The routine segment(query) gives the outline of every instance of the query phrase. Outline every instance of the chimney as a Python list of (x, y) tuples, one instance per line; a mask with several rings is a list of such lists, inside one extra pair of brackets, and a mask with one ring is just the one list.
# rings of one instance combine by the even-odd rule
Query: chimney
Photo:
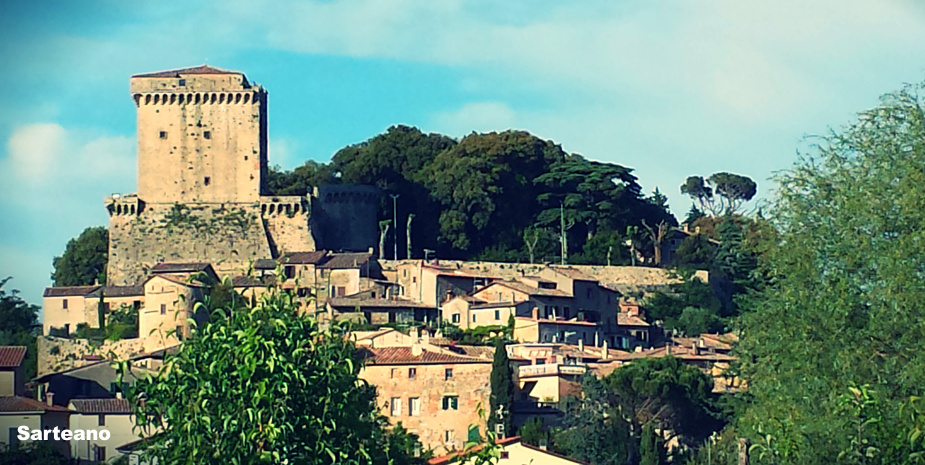
[(535, 320), (537, 320), (539, 316), (539, 312), (538, 307), (534, 306), (532, 310), (532, 318)]
[(666, 355), (671, 355), (671, 346), (670, 344), (666, 344)]
[(692, 342), (691, 347), (692, 345), (692, 353), (695, 355), (699, 355), (699, 348), (696, 342)]
[(53, 403), (54, 393), (52, 392), (47, 392), (46, 395), (46, 402), (48, 406), (52, 406), (54, 405)]
[(603, 359), (609, 359), (608, 343), (606, 339), (603, 341), (602, 358)]
[(421, 345), (417, 343), (413, 343), (411, 347), (412, 356), (413, 356), (417, 357), (422, 355), (423, 351), (423, 349)]
[(116, 393), (116, 397), (117, 399), (121, 399), (123, 398), (123, 394), (121, 391)]
[(578, 343), (579, 352), (580, 351), (584, 352), (584, 342), (582, 338), (579, 338)]

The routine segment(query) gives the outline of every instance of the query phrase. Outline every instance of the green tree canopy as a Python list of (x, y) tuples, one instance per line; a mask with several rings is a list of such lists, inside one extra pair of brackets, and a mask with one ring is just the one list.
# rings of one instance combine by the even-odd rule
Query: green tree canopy
[(750, 177), (726, 172), (717, 172), (705, 180), (702, 176), (689, 176), (680, 188), (682, 194), (690, 196), (693, 201), (701, 206), (701, 210), (711, 212), (714, 216), (731, 215), (737, 212), (742, 206), (757, 194), (757, 185)]
[(130, 391), (140, 428), (166, 426), (150, 441), (151, 450), (164, 463), (215, 463), (394, 464), (411, 463), (407, 434), (391, 435), (386, 428), (387, 421), (377, 412), (375, 388), (358, 378), (362, 362), (356, 358), (356, 348), (346, 335), (347, 327), (336, 321), (323, 331), (313, 317), (300, 315), (289, 295), (272, 290), (261, 298), (256, 306), (219, 309), (212, 312), (212, 321), (195, 331), (175, 355), (168, 355), (157, 375), (139, 381)]
[(24, 362), (24, 372), (26, 379), (31, 379), (36, 373), (36, 337), (40, 332), (38, 321), (38, 315), (39, 307), (28, 303), (21, 298), (18, 290), (7, 291), (2, 288), (13, 278), (0, 279), (0, 345), (27, 346), (27, 356)]
[(880, 106), (861, 113), (856, 123), (817, 142), (815, 152), (776, 179), (781, 188), (769, 215), (779, 234), (759, 262), (767, 281), (762, 293), (747, 302), (738, 352), (753, 401), (748, 407), (738, 430), (752, 437), (755, 463), (801, 464), (838, 463), (893, 464), (920, 463), (922, 448), (920, 412), (911, 400), (925, 395), (925, 328), (922, 324), (925, 289), (925, 198), (920, 191), (925, 178), (925, 104), (920, 95), (922, 85), (884, 96)]
[(108, 229), (101, 226), (87, 228), (76, 238), (69, 241), (62, 256), (54, 258), (53, 263), (54, 270), (52, 277), (55, 286), (73, 286), (92, 285), (96, 283), (106, 284), (106, 269), (108, 261), (108, 252), (109, 240)]

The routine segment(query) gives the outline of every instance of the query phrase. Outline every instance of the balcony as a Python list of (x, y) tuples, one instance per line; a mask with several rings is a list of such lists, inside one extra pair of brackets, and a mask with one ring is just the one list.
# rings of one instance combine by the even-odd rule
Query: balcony
[(521, 378), (536, 376), (553, 375), (583, 375), (587, 370), (586, 366), (575, 365), (553, 364), (544, 364), (542, 365), (531, 365), (519, 367), (518, 375)]

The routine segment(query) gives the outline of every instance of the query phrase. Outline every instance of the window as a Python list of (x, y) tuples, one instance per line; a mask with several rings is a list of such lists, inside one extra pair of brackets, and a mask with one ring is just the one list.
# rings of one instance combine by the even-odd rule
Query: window
[(211, 178), (207, 176), (205, 177), (203, 182), (205, 186), (209, 186), (211, 181)]
[(446, 368), (445, 371), (445, 379), (447, 380), (453, 378), (453, 369), (451, 368)]
[(179, 326), (179, 325), (175, 327), (175, 332), (177, 339), (182, 341), (183, 339), (183, 326)]
[(337, 293), (335, 294), (339, 297), (342, 297), (346, 295), (346, 287), (340, 286), (339, 285), (336, 289)]
[(395, 379), (399, 377), (399, 369), (397, 368), (392, 368), (391, 370), (390, 377), (393, 379)]
[(417, 282), (416, 277), (412, 277), (412, 283), (416, 283)]
[(419, 416), (421, 407), (420, 402), (420, 398), (414, 397), (409, 399), (409, 416)]
[(206, 139), (211, 139), (211, 131), (204, 131), (203, 134), (203, 138)]
[(160, 314), (164, 315), (165, 313), (166, 315), (166, 304), (162, 304), (164, 303), (160, 304)]
[(474, 324), (477, 320), (477, 318), (475, 314), (473, 314), (472, 317), (472, 321)]
[(165, 131), (160, 131), (159, 134), (159, 138), (162, 139), (167, 139), (167, 132)]
[(410, 379), (414, 379), (416, 376), (416, 368), (409, 368), (408, 371), (408, 378)]
[(68, 301), (67, 299), (63, 299), (62, 304), (62, 308), (64, 309), (68, 309)]
[(110, 313), (111, 309), (111, 303), (107, 302), (104, 302), (103, 306), (105, 314), (106, 313)]
[(284, 271), (286, 278), (291, 279), (295, 277), (295, 267), (291, 265), (287, 265), (286, 267), (285, 265)]
[(106, 460), (106, 451), (105, 447), (96, 445), (94, 447), (94, 460), (100, 462), (102, 462)]
[(447, 443), (451, 443), (455, 441), (455, 432), (452, 430), (446, 430), (445, 433), (445, 442)]
[(461, 319), (461, 315), (459, 314), (453, 314), (452, 317), (452, 323), (460, 323)]
[(500, 454), (500, 459), (509, 459), (509, 452), (507, 451), (501, 451)]
[(105, 426), (105, 415), (101, 414), (99, 415), (98, 416), (98, 426)]
[(494, 313), (494, 320), (498, 321), (499, 319), (500, 321), (500, 312), (499, 310), (495, 310)]
[(141, 308), (141, 302), (140, 300), (136, 300), (134, 301), (132, 306), (133, 310), (137, 310)]
[(444, 396), (442, 399), (442, 410), (458, 410), (458, 396)]
[(179, 79), (178, 84), (178, 86), (185, 86), (186, 84), (186, 80), (184, 79)]
[(396, 397), (392, 397), (390, 402), (391, 416), (401, 416), (401, 398)]

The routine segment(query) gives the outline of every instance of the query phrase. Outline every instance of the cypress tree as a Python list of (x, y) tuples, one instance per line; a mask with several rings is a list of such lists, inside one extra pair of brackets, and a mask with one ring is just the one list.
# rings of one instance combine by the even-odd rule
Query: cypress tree
[[(496, 340), (491, 376), (491, 385), (489, 427), (494, 429), (496, 424), (502, 424), (504, 428), (504, 433), (507, 438), (513, 436), (511, 415), (514, 392), (513, 379), (509, 360), (503, 338), (499, 336)], [(499, 407), (503, 407), (504, 413), (500, 419), (498, 413)]]

